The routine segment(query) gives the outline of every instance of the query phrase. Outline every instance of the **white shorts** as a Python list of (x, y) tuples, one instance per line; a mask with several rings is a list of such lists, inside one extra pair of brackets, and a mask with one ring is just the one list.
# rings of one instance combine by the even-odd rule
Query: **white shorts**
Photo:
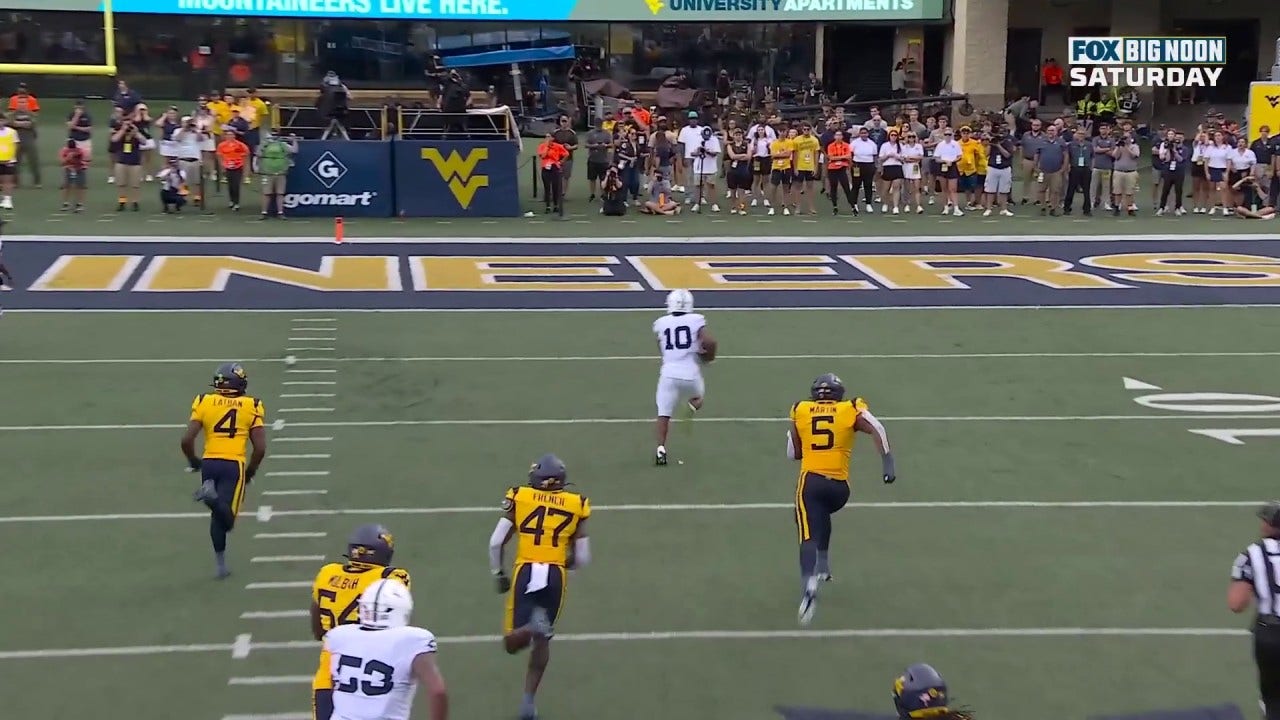
[(984, 192), (990, 194), (1006, 194), (1011, 192), (1012, 188), (1012, 172), (1011, 168), (998, 168), (988, 167), (984, 185)]
[(676, 407), (681, 401), (703, 396), (705, 392), (705, 385), (701, 376), (689, 379), (660, 375), (657, 385), (656, 396), (657, 416), (671, 418)]

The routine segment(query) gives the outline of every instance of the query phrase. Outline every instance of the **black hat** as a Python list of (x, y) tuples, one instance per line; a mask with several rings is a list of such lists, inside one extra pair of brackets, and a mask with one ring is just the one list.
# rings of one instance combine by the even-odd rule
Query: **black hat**
[(1260, 507), (1257, 512), (1257, 516), (1269, 525), (1273, 527), (1280, 528), (1280, 501), (1271, 501)]

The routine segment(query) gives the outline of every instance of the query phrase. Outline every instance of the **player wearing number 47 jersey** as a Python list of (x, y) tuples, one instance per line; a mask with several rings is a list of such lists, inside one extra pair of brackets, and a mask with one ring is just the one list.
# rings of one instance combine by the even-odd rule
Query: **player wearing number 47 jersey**
[(668, 455), (666, 447), (670, 420), (676, 407), (682, 400), (687, 401), (689, 409), (695, 413), (702, 407), (705, 387), (700, 365), (714, 361), (717, 344), (707, 329), (705, 316), (693, 312), (694, 302), (692, 292), (682, 289), (670, 291), (666, 300), (668, 314), (657, 319), (653, 325), (662, 359), (656, 394), (657, 415), (655, 463), (660, 466), (667, 464)]
[[(211, 510), (210, 534), (216, 559), (218, 579), (229, 575), (225, 560), (227, 534), (232, 530), (244, 500), (245, 490), (265, 457), (267, 446), (264, 424), (265, 410), (260, 400), (247, 395), (248, 381), (246, 370), (238, 363), (226, 363), (217, 369), (211, 385), (215, 393), (198, 395), (193, 402), (187, 428), (181, 440), (180, 446), (192, 472), (200, 472), (202, 482), (193, 499), (203, 503)], [(202, 432), (204, 439), (203, 456), (198, 458), (195, 451), (195, 440)], [(246, 460), (248, 441), (253, 445), (252, 456)]]
[(408, 626), (413, 604), (410, 590), (395, 579), (378, 579), (362, 592), (358, 600), (358, 624), (339, 625), (324, 636), (324, 653), (329, 659), (328, 671), (334, 683), (334, 720), (408, 720), (418, 682), (428, 687), (431, 720), (448, 720), (448, 698), (444, 680), (435, 661), (437, 646), (435, 635), (424, 628)]
[(792, 425), (788, 432), (787, 456), (801, 462), (795, 495), (795, 519), (799, 533), (801, 574), (803, 589), (798, 618), (802, 624), (809, 624), (814, 614), (819, 581), (831, 581), (828, 553), (832, 532), (832, 516), (845, 506), (850, 496), (850, 466), (856, 431), (873, 435), (882, 459), (883, 483), (890, 484), (896, 480), (894, 461), (885, 429), (871, 413), (861, 397), (845, 400), (845, 387), (836, 375), (828, 373), (818, 377), (811, 386), (811, 399), (795, 403), (790, 414)]
[[(490, 564), (498, 592), (507, 595), (503, 644), (508, 653), (514, 654), (532, 645), (520, 713), (521, 720), (536, 719), (535, 696), (550, 659), (549, 646), (554, 626), (563, 604), (569, 570), (586, 566), (591, 559), (586, 523), (590, 515), (590, 504), (584, 496), (565, 490), (567, 472), (563, 462), (549, 453), (532, 464), (529, 474), (529, 487), (511, 487), (503, 500), (502, 513), (489, 541)], [(511, 576), (507, 576), (503, 568), (503, 550), (514, 533), (518, 533), (517, 553)]]
[[(395, 580), (410, 588), (410, 576), (407, 570), (390, 565), (394, 552), (394, 540), (392, 535), (383, 525), (367, 524), (357, 528), (349, 539), (344, 563), (329, 563), (322, 567), (313, 582), (310, 615), (312, 634), (318, 640), (335, 627), (357, 623), (360, 599), (366, 590), (383, 579)], [(313, 720), (330, 720), (333, 712), (333, 678), (330, 671), (330, 657), (322, 650), (318, 669), (313, 680)]]

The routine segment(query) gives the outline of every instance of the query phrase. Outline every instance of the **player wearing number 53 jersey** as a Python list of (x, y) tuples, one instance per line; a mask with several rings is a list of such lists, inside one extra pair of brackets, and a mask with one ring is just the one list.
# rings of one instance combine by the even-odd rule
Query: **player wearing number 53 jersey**
[(413, 603), (409, 589), (395, 579), (379, 579), (367, 587), (358, 598), (358, 624), (341, 625), (329, 631), (324, 638), (324, 651), (329, 660), (328, 671), (333, 681), (334, 697), (333, 720), (408, 720), (418, 682), (428, 687), (431, 720), (448, 720), (448, 698), (444, 680), (435, 661), (437, 645), (435, 636), (429, 630), (408, 625)]
[(883, 482), (892, 484), (896, 478), (893, 459), (885, 429), (871, 413), (862, 398), (845, 400), (845, 387), (836, 375), (828, 373), (818, 377), (811, 386), (811, 398), (797, 403), (791, 408), (787, 447), (788, 457), (799, 460), (801, 465), (795, 493), (795, 519), (798, 529), (803, 593), (799, 611), (799, 621), (808, 625), (815, 611), (818, 582), (831, 580), (828, 554), (832, 530), (832, 516), (845, 506), (850, 496), (850, 466), (856, 431), (873, 435), (882, 458)]
[[(390, 565), (394, 552), (394, 538), (383, 525), (367, 524), (357, 528), (350, 538), (345, 556), (347, 563), (327, 563), (318, 573), (313, 584), (310, 614), (312, 634), (318, 640), (335, 627), (354, 624), (359, 621), (359, 606), (363, 593), (375, 584), (385, 579), (395, 580), (410, 588), (410, 576), (407, 571)], [(333, 677), (330, 670), (331, 658), (322, 649), (319, 667), (313, 681), (313, 720), (330, 720), (333, 712)]]
[[(563, 462), (549, 453), (532, 464), (529, 474), (529, 487), (512, 487), (504, 497), (501, 516), (491, 536), (489, 545), (490, 563), (498, 592), (506, 594), (504, 646), (508, 653), (514, 654), (532, 645), (520, 714), (521, 720), (536, 719), (535, 696), (549, 660), (549, 644), (565, 595), (568, 570), (587, 565), (591, 559), (586, 523), (590, 515), (590, 504), (584, 496), (565, 490), (567, 472)], [(517, 552), (512, 574), (509, 578), (503, 568), (503, 550), (514, 533), (518, 533)]]
[(700, 365), (715, 359), (716, 343), (707, 329), (705, 316), (693, 312), (694, 302), (692, 292), (678, 288), (668, 294), (666, 302), (668, 314), (655, 320), (653, 326), (662, 360), (656, 392), (657, 417), (655, 463), (660, 466), (667, 464), (668, 456), (666, 447), (670, 420), (676, 407), (682, 400), (686, 400), (691, 411), (695, 413), (702, 407), (705, 386)]
[[(218, 368), (211, 383), (215, 393), (198, 395), (192, 404), (188, 425), (179, 445), (193, 472), (200, 472), (202, 482), (193, 499), (204, 504), (211, 510), (210, 534), (217, 564), (217, 577), (224, 578), (229, 575), (225, 560), (226, 536), (233, 528), (244, 499), (245, 489), (256, 473), (266, 454), (265, 409), (260, 400), (247, 395), (248, 380), (246, 370), (239, 363), (227, 363)], [(204, 439), (202, 457), (195, 454), (195, 440), (202, 432)], [(252, 456), (246, 459), (248, 441), (253, 445)]]

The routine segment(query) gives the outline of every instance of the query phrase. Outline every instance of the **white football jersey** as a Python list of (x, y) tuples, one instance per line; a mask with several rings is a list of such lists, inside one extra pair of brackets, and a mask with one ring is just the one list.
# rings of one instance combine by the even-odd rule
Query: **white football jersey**
[(706, 324), (705, 316), (697, 313), (667, 314), (655, 320), (653, 327), (662, 357), (661, 375), (682, 379), (693, 379), (701, 376), (698, 354), (702, 350), (697, 334)]
[(408, 720), (417, 685), (411, 669), (412, 662), (420, 654), (437, 652), (436, 637), (427, 629), (409, 626), (380, 629), (367, 629), (357, 624), (334, 627), (324, 636), (324, 649), (330, 653), (330, 671), (333, 681), (333, 720)]

